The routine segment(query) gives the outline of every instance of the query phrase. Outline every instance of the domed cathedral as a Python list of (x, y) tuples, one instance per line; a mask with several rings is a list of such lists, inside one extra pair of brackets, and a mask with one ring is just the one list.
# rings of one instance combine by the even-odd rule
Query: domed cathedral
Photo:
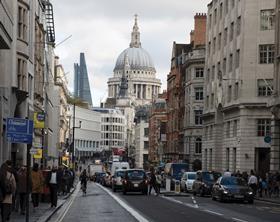
[(114, 76), (108, 80), (108, 98), (107, 102), (111, 103), (110, 105), (120, 99), (125, 97), (130, 99), (134, 106), (143, 105), (148, 103), (160, 93), (161, 81), (156, 78), (156, 70), (153, 62), (148, 52), (141, 47), (139, 26), (138, 28), (137, 14), (135, 17), (135, 21), (131, 35), (131, 41), (129, 47), (122, 52), (118, 57), (115, 65), (114, 72)]

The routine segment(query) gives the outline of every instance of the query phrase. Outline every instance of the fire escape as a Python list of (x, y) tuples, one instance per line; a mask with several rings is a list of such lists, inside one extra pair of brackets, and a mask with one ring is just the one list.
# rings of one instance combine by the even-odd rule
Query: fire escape
[(46, 24), (47, 39), (49, 43), (55, 43), (55, 32), (54, 23), (53, 8), (52, 4), (47, 0), (44, 0), (43, 3), (45, 7)]

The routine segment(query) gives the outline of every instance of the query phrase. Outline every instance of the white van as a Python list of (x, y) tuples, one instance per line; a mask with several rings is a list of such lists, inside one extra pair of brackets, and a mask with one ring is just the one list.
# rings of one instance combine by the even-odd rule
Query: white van
[(130, 169), (129, 164), (128, 162), (113, 162), (111, 168), (111, 173), (112, 177), (114, 175), (116, 170), (121, 169), (123, 170)]

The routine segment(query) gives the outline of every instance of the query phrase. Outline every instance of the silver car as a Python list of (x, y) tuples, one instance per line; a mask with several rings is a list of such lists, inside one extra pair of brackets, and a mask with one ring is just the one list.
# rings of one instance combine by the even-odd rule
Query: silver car
[(185, 172), (182, 177), (181, 180), (181, 190), (185, 192), (191, 192), (192, 190), (193, 182), (195, 181), (196, 177), (196, 172)]

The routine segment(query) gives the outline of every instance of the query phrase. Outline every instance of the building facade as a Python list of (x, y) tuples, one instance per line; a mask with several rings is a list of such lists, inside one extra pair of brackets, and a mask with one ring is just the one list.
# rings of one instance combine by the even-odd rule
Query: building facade
[(165, 90), (162, 94), (159, 94), (158, 98), (154, 99), (151, 105), (149, 116), (149, 162), (152, 164), (156, 165), (161, 163), (162, 162), (166, 162), (168, 159), (168, 155), (166, 143), (167, 143), (166, 137), (167, 117), (167, 109), (166, 100), (167, 94)]
[(184, 149), (188, 157), (188, 161), (191, 169), (196, 171), (201, 169), (202, 161), (202, 148), (203, 130), (202, 117), (204, 101), (204, 73), (205, 51), (205, 44), (206, 18), (206, 14), (201, 13), (197, 13), (194, 17), (195, 24), (194, 29), (191, 33), (191, 37), (192, 51), (188, 53), (183, 56), (183, 67), (185, 71), (184, 86), (185, 101), (184, 102), (185, 106), (184, 107), (185, 114), (184, 115)]
[(280, 87), (280, 0), (276, 0), (275, 15), (275, 53), (274, 76), (274, 86), (272, 104), (271, 103), (272, 107), (271, 109), (272, 113), (272, 134), (271, 151), (271, 155), (270, 170), (273, 171), (279, 171), (280, 169), (280, 140), (279, 136), (280, 130), (280, 98), (279, 100), (280, 91), (279, 93)]
[(228, 169), (233, 172), (238, 170), (243, 171), (249, 171), (253, 168), (258, 173), (262, 175), (269, 171), (270, 159), (269, 155), (270, 151), (270, 144), (268, 139), (271, 135), (271, 113), (268, 107), (268, 99), (272, 93), (273, 67), (275, 49), (273, 9), (275, 8), (275, 0), (262, 1), (260, 0), (254, 0), (228, 1), (216, 0), (208, 4), (206, 46), (205, 77), (204, 94), (205, 100), (203, 117), (205, 133), (205, 138), (203, 141), (203, 169), (223, 171)]
[(123, 150), (125, 149), (126, 129), (126, 121), (125, 117), (121, 111), (121, 110), (117, 109), (101, 108), (93, 108), (93, 111), (98, 112), (101, 117), (101, 132), (100, 151), (103, 152), (107, 152), (111, 154), (114, 149), (119, 149)]
[[(74, 157), (75, 161), (83, 161), (92, 158), (94, 158), (95, 154), (100, 153), (101, 151), (100, 140), (101, 142), (101, 113), (88, 109), (82, 108), (78, 106), (70, 106), (70, 113), (71, 117), (70, 121), (71, 137), (73, 142), (73, 133), (74, 135)], [(74, 130), (73, 128), (74, 125)]]
[(136, 111), (135, 118), (135, 167), (137, 168), (141, 168), (148, 169), (148, 160), (149, 140), (149, 107), (147, 104), (146, 106), (138, 107)]
[(76, 63), (74, 65), (74, 94), (75, 98), (78, 98), (88, 103), (90, 107), (91, 105), (92, 107), (92, 100), (90, 86), (89, 81), (87, 68), (85, 59), (85, 55), (84, 53), (80, 53), (80, 64)]

